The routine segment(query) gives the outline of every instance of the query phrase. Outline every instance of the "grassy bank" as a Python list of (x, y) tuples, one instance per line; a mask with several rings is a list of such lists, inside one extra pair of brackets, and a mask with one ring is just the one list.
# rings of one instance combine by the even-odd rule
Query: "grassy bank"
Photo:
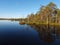
[(60, 23), (45, 23), (33, 22), (24, 22), (25, 24), (32, 25), (52, 25), (55, 26), (53, 25), (57, 26), (56, 25), (60, 26)]

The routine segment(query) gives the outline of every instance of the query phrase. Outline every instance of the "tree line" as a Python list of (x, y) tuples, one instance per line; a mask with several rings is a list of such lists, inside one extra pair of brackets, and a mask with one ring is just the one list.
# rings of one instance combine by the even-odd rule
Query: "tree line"
[(49, 3), (49, 4), (45, 6), (41, 6), (40, 9), (35, 13), (37, 14), (32, 13), (27, 16), (26, 21), (27, 22), (28, 22), (31, 23), (29, 22), (34, 23), (60, 23), (60, 9), (58, 8), (57, 8), (56, 4), (55, 4), (52, 2)]

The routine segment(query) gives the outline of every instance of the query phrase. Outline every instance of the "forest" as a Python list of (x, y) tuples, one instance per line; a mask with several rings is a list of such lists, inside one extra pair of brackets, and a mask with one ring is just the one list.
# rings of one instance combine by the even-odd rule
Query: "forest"
[(51, 2), (45, 6), (41, 6), (39, 10), (34, 14), (35, 13), (28, 14), (28, 16), (26, 17), (24, 22), (28, 24), (58, 24), (59, 26), (60, 20), (60, 10), (57, 6), (57, 5), (52, 2)]

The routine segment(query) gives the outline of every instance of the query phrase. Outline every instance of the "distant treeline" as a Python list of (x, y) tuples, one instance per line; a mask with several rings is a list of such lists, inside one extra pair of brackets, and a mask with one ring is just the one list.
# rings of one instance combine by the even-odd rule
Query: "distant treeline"
[(26, 19), (20, 18), (0, 18), (0, 20), (16, 20), (21, 21)]

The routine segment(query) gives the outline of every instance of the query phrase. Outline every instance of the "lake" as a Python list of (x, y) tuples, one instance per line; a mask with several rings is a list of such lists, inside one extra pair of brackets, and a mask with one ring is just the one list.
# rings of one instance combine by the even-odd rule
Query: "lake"
[(60, 45), (60, 33), (59, 29), (60, 31), (60, 26), (49, 26), (49, 27), (45, 25), (29, 25), (25, 24), (23, 25), (19, 24), (19, 21), (14, 21), (4, 20), (0, 20), (0, 45)]

